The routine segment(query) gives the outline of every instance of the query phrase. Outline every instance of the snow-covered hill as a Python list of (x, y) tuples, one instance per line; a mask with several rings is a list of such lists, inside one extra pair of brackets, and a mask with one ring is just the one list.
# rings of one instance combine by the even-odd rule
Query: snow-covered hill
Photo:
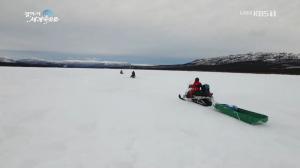
[(130, 67), (130, 64), (126, 62), (111, 61), (107, 61), (87, 60), (65, 60), (59, 61), (45, 60), (36, 58), (26, 59), (9, 59), (5, 57), (0, 58), (0, 66), (2, 62), (3, 63), (7, 63), (4, 65), (19, 66), (34, 66), (41, 67), (39, 66), (46, 67), (76, 67), (80, 68), (81, 67), (100, 68), (129, 67)]
[(272, 63), (292, 63), (296, 61), (296, 62), (300, 63), (300, 54), (286, 53), (272, 53), (259, 52), (255, 53), (240, 54), (225, 56), (210, 58), (197, 59), (190, 63), (190, 64), (197, 65), (218, 65), (236, 63), (240, 62), (259, 61), (267, 62)]
[(4, 57), (0, 57), (0, 64), (1, 62), (6, 63), (14, 63), (15, 61), (15, 60), (8, 58)]
[(59, 62), (57, 60), (57, 63), (61, 63), (67, 65), (87, 65), (87, 66), (91, 65), (95, 65), (112, 66), (130, 66), (130, 64), (126, 62), (110, 61), (104, 61), (88, 60), (67, 60)]
[[(119, 70), (97, 69), (83, 69), (0, 67), (0, 168), (43, 168), (64, 167), (74, 168), (78, 167), (139, 168), (197, 168), (201, 167), (208, 168), (224, 167), (233, 168), (251, 168), (256, 167), (273, 168), (277, 167), (296, 168), (300, 166), (300, 134), (299, 91), (300, 76), (278, 75), (264, 75), (200, 72), (160, 71), (136, 71), (137, 79), (129, 79), (130, 71), (126, 69), (124, 75), (119, 75)], [(224, 103), (234, 104), (269, 116), (269, 122), (265, 125), (255, 126), (249, 125), (215, 111), (211, 108), (179, 100), (177, 94), (184, 91), (187, 85), (197, 75), (203, 83), (209, 83), (217, 101)]]
[(44, 60), (35, 58), (27, 59), (16, 59), (0, 58), (0, 66), (10, 66), (33, 67), (52, 67), (75, 68), (107, 68), (136, 69), (177, 70), (209, 71), (224, 72), (264, 73), (267, 74), (289, 74), (300, 75), (300, 54), (286, 53), (250, 53), (246, 54), (240, 54), (221, 57), (210, 58), (206, 58), (198, 59), (189, 63), (173, 65), (156, 65), (136, 64), (132, 64), (125, 62), (108, 61), (88, 60), (61, 60), (57, 61), (49, 60)]

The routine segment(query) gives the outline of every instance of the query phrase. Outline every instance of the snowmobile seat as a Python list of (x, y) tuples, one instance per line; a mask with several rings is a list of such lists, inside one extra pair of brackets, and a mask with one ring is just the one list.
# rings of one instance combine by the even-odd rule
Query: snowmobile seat
[(202, 95), (200, 96), (212, 96), (212, 93), (210, 93), (210, 88), (208, 84), (204, 84), (203, 86), (202, 84), (201, 90), (202, 94), (201, 92)]

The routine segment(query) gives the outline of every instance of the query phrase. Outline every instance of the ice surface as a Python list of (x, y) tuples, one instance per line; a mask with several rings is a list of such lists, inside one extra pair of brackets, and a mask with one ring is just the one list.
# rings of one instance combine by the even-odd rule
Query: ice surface
[[(251, 168), (255, 167), (274, 168), (293, 168), (300, 167), (300, 115), (299, 111), (300, 107), (299, 99), (300, 95), (300, 77), (288, 75), (266, 75), (227, 73), (168, 71), (149, 71), (135, 70), (137, 78), (133, 79), (129, 78), (131, 70), (124, 70), (124, 75), (119, 75), (119, 70), (96, 69), (31, 68), (11, 67), (0, 67), (0, 168), (85, 168), (89, 167), (118, 168), (219, 168)], [(217, 112), (212, 109), (188, 102), (181, 101), (177, 97), (178, 93), (185, 91), (188, 82), (198, 75), (202, 83), (209, 83), (216, 100), (222, 103), (234, 104), (244, 108), (268, 115), (270, 120), (267, 124), (259, 126), (252, 126)]]

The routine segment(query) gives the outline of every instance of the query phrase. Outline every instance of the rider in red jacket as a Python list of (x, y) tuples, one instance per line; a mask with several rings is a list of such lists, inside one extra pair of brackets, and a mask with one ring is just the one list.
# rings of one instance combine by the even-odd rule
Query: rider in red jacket
[(191, 97), (193, 96), (195, 92), (202, 90), (201, 89), (202, 84), (200, 82), (198, 77), (196, 78), (195, 79), (195, 80), (193, 84), (188, 87), (191, 88), (189, 92), (188, 91), (188, 96)]

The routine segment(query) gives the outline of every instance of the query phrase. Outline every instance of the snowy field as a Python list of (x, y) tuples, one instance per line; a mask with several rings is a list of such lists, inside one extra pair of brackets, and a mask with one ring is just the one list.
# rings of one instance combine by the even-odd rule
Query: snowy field
[[(130, 71), (124, 69), (125, 75), (119, 75), (119, 70), (99, 69), (76, 69), (0, 67), (0, 168), (149, 168), (251, 168), (255, 167), (270, 168), (300, 168), (300, 76), (201, 72), (161, 71), (148, 71), (136, 70), (137, 79), (129, 79)], [(178, 99), (177, 95), (184, 92), (188, 83), (198, 76), (203, 83), (209, 83), (212, 91), (217, 102), (232, 104), (251, 110), (268, 115), (270, 119), (266, 125), (252, 126), (217, 112), (210, 107), (205, 107)]]

